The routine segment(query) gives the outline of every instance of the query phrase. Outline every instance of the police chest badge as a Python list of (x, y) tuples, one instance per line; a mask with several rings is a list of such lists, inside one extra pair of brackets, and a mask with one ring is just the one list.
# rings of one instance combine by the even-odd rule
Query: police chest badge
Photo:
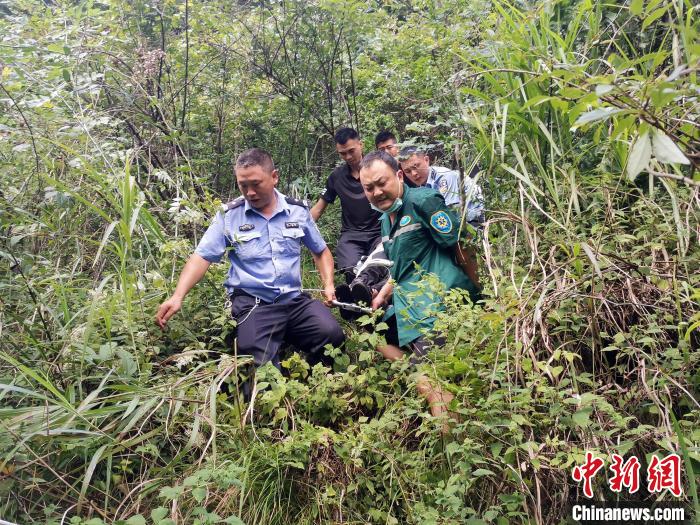
[(399, 226), (405, 226), (409, 224), (412, 220), (412, 217), (408, 215), (406, 215), (402, 217), (399, 222)]
[(439, 181), (438, 185), (438, 189), (440, 193), (444, 195), (447, 193), (448, 189), (448, 184), (446, 179), (444, 178), (443, 178)]
[(252, 224), (251, 224), (247, 223), (249, 224), (244, 224), (239, 226), (239, 231), (245, 232), (248, 231), (252, 230), (256, 227)]
[(444, 211), (438, 211), (431, 216), (430, 221), (431, 226), (437, 231), (442, 234), (446, 234), (452, 231), (453, 225), (451, 220), (448, 214)]

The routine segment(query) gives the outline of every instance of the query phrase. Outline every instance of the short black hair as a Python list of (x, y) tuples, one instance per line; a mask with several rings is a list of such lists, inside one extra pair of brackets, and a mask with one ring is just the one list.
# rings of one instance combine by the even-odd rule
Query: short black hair
[(355, 129), (348, 127), (344, 127), (337, 130), (334, 137), (336, 145), (337, 144), (345, 145), (349, 140), (359, 140), (359, 133)]
[(401, 149), (399, 153), (399, 161), (404, 161), (414, 155), (419, 155), (417, 156), (423, 157), (427, 154), (425, 150), (418, 146), (414, 145), (410, 145)]
[(384, 151), (378, 150), (379, 151), (374, 151), (366, 155), (362, 160), (360, 164), (360, 169), (366, 168), (372, 165), (376, 161), (380, 161), (384, 163), (390, 167), (395, 173), (400, 169), (397, 160), (392, 156)]
[(237, 158), (235, 166), (245, 168), (256, 166), (259, 166), (269, 173), (275, 170), (275, 166), (271, 156), (268, 152), (260, 148), (251, 148), (241, 153)]
[(397, 140), (394, 134), (387, 130), (383, 130), (376, 135), (374, 140), (376, 149), (379, 145), (379, 144), (388, 140), (394, 140), (395, 143)]

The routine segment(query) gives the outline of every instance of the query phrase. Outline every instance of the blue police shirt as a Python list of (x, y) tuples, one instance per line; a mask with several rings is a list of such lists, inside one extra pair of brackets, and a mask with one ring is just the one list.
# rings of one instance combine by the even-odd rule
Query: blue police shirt
[[(444, 167), (436, 166), (431, 166), (430, 173), (425, 185), (438, 191), (442, 194), (445, 199), (445, 203), (449, 206), (456, 205), (462, 209), (463, 201), (460, 193), (460, 177), (458, 172)], [(470, 177), (465, 177), (464, 184), (464, 199), (467, 203), (466, 218), (467, 222), (483, 222), (484, 202), (482, 191), (480, 186)]]
[(289, 199), (276, 189), (277, 205), (273, 214), (269, 219), (265, 217), (241, 197), (228, 205), (228, 211), (218, 213), (194, 252), (210, 262), (218, 262), (227, 251), (231, 265), (224, 285), (230, 295), (237, 288), (266, 302), (284, 302), (298, 296), (301, 290), (300, 253), (302, 243), (315, 254), (319, 254), (325, 250), (326, 244), (310, 215), (308, 208), (299, 201)]
[(448, 206), (456, 205), (461, 207), (462, 201), (460, 194), (460, 177), (458, 172), (444, 167), (436, 166), (431, 166), (428, 178), (425, 185), (440, 192), (443, 196)]

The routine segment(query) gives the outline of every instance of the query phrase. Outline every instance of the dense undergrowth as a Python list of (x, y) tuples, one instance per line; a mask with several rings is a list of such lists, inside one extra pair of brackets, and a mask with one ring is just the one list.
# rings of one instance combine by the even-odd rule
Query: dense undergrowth
[[(558, 523), (582, 492), (570, 472), (590, 452), (639, 456), (645, 469), (651, 455), (676, 452), (683, 458), (683, 503), (699, 512), (696, 475), (700, 470), (700, 303), (698, 82), (698, 11), (690, 1), (577, 2), (299, 2), (247, 3), (42, 2), (0, 2), (0, 182), (3, 242), (0, 248), (0, 519), (24, 524), (319, 523)], [(335, 159), (330, 133), (341, 124), (358, 125), (367, 141), (385, 125), (411, 141), (437, 145), (441, 160), (467, 170), (479, 162), (490, 214), (477, 246), (485, 295), (482, 306), (466, 306), (458, 291), (445, 295), (447, 309), (437, 324), (449, 341), (423, 367), (455, 395), (455, 420), (447, 433), (416, 394), (410, 366), (379, 360), (371, 318), (345, 328), (350, 339), (331, 369), (310, 366), (291, 352), (279, 370), (262, 368), (253, 404), (241, 404), (236, 385), (249, 370), (247, 357), (237, 357), (221, 286), (225, 267), (215, 267), (188, 297), (184, 310), (164, 334), (155, 328), (153, 316), (219, 202), (233, 195), (231, 158), (251, 144), (268, 148), (282, 169), (282, 190), (314, 198)], [(595, 486), (596, 500), (614, 501), (601, 474)], [(320, 224), (331, 244), (338, 230), (337, 216)], [(304, 286), (318, 287), (307, 260)], [(631, 499), (656, 501), (643, 489)]]

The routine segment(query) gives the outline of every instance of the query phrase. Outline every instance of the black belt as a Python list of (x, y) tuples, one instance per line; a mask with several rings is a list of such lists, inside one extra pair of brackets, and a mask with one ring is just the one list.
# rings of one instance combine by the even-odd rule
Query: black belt
[(251, 299), (256, 302), (256, 306), (260, 304), (267, 305), (274, 304), (274, 300), (272, 303), (264, 300), (251, 294), (250, 294), (243, 290), (239, 289), (234, 289), (234, 292), (231, 293), (229, 297), (230, 302), (233, 303), (234, 299), (238, 297), (246, 297)]
[(231, 300), (232, 300), (237, 297), (243, 296), (248, 297), (255, 299), (257, 298), (241, 289), (234, 289), (234, 290), (229, 296)]
[(246, 297), (251, 298), (261, 303), (266, 305), (273, 304), (277, 304), (277, 298), (271, 302), (267, 301), (248, 293), (241, 289), (234, 289), (234, 290), (229, 297), (232, 302), (236, 297)]
[[(232, 301), (237, 297), (249, 297), (263, 304), (277, 304), (277, 300), (281, 297), (281, 294), (278, 298), (271, 302), (260, 298), (250, 294), (244, 290), (239, 289), (241, 288), (235, 288), (232, 293), (228, 296), (230, 301)], [(308, 297), (309, 295), (302, 292), (300, 295), (305, 295)]]

